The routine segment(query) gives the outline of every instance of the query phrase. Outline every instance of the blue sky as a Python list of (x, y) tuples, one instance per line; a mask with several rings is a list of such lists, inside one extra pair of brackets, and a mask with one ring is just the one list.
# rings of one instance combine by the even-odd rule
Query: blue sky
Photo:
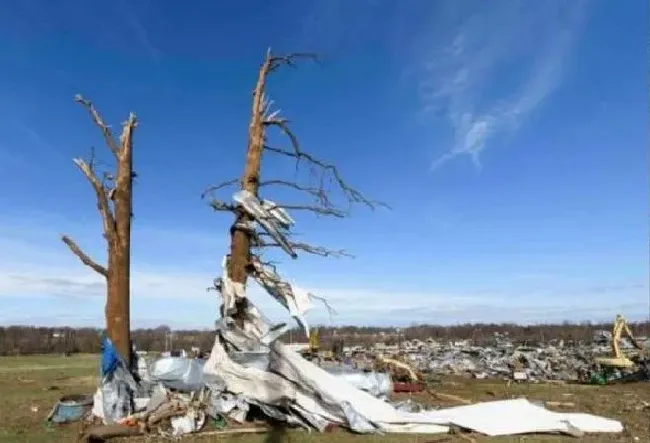
[[(632, 318), (648, 317), (648, 210), (646, 88), (647, 3), (643, 2), (571, 1), (373, 1), (193, 2), (191, 8), (172, 1), (0, 1), (0, 203), (0, 323), (103, 325), (102, 280), (78, 262), (57, 238), (65, 232), (100, 261), (105, 254), (92, 190), (71, 161), (94, 147), (109, 161), (99, 133), (73, 98), (77, 92), (92, 100), (105, 118), (116, 127), (133, 111), (140, 117), (134, 146), (137, 172), (133, 242), (132, 318), (134, 326), (211, 327), (219, 305), (214, 293), (205, 292), (227, 249), (230, 215), (213, 213), (199, 198), (206, 185), (241, 176), (252, 88), (258, 66), (268, 46), (277, 52), (316, 51), (322, 55), (323, 65), (282, 71), (273, 77), (268, 90), (309, 151), (338, 164), (348, 181), (371, 196), (391, 204), (393, 211), (357, 209), (347, 220), (325, 220), (295, 213), (302, 240), (349, 250), (355, 259), (324, 259), (302, 255), (296, 262), (278, 255), (284, 275), (330, 300), (337, 312), (333, 324), (391, 324), (508, 321), (528, 322), (611, 319), (618, 311)], [(265, 178), (292, 178), (295, 165), (267, 155), (261, 172)], [(252, 297), (271, 318), (286, 317), (270, 298), (252, 288)], [(264, 194), (271, 199), (300, 202), (300, 197), (279, 189)], [(330, 323), (324, 309), (313, 309), (311, 322)]]

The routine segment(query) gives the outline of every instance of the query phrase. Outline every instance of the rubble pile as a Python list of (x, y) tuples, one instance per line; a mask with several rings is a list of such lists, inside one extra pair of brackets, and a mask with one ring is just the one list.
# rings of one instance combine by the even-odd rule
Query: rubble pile
[(429, 353), (423, 356), (413, 358), (418, 369), (423, 372), (430, 372), (436, 374), (471, 374), (478, 378), (511, 378), (513, 372), (524, 373), (527, 380), (557, 380), (572, 381), (579, 380), (583, 371), (588, 371), (592, 364), (594, 355), (603, 354), (603, 348), (586, 346), (558, 347), (553, 346), (543, 347), (523, 347), (506, 346), (502, 347), (450, 346)]
[[(561, 341), (541, 346), (516, 346), (507, 341), (502, 341), (493, 346), (473, 346), (465, 342), (452, 343), (442, 346), (438, 345), (431, 350), (409, 354), (408, 357), (414, 367), (421, 372), (437, 375), (448, 374), (468, 374), (476, 378), (498, 378), (511, 379), (516, 373), (519, 380), (538, 381), (550, 380), (573, 381), (583, 381), (594, 369), (594, 361), (596, 356), (608, 355), (611, 351), (611, 344), (606, 340), (599, 339), (589, 343), (579, 343), (565, 344)], [(623, 340), (622, 348), (629, 352), (634, 349), (632, 345)]]

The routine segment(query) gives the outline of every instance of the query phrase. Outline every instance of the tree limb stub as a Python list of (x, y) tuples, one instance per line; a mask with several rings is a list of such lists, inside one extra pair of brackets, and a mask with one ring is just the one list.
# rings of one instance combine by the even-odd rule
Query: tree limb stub
[[(120, 142), (121, 148), (118, 154), (125, 158), (130, 157), (132, 148), (133, 132), (137, 125), (137, 119), (135, 114), (131, 112), (126, 122), (123, 123), (122, 132), (120, 136)], [(130, 171), (132, 176), (128, 179), (132, 179), (134, 175), (138, 175)], [(107, 142), (108, 145), (108, 139)]]
[(96, 194), (98, 206), (103, 222), (104, 233), (107, 237), (107, 239), (112, 240), (115, 234), (115, 220), (109, 204), (109, 200), (106, 190), (90, 164), (79, 158), (72, 159), (73, 161), (90, 182)]
[(209, 187), (205, 189), (201, 195), (202, 199), (215, 192), (226, 187), (231, 186), (235, 184), (241, 180), (236, 178), (231, 180), (225, 181), (216, 185), (209, 186)]
[(114, 138), (109, 126), (104, 122), (101, 116), (94, 107), (91, 101), (84, 99), (81, 95), (77, 94), (75, 97), (75, 102), (79, 103), (87, 109), (92, 118), (94, 122), (100, 129), (107, 145), (113, 154), (117, 157), (119, 156), (119, 148)]
[(80, 247), (71, 238), (66, 235), (62, 235), (61, 240), (66, 244), (73, 254), (77, 256), (83, 264), (91, 268), (106, 278), (108, 278), (108, 270), (104, 267), (98, 264), (82, 251)]
[[(354, 258), (354, 256), (348, 253), (344, 250), (333, 250), (320, 246), (315, 246), (300, 242), (289, 242), (292, 248), (303, 251), (307, 253), (324, 257), (329, 257), (329, 256), (338, 258), (343, 257)], [(262, 243), (257, 246), (261, 248), (268, 247), (280, 247), (281, 245), (277, 243)]]

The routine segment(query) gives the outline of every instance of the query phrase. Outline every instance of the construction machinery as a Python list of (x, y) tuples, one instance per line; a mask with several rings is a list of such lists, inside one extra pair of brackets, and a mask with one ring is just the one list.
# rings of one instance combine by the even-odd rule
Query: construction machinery
[(315, 328), (310, 331), (309, 336), (309, 344), (308, 348), (303, 351), (302, 354), (303, 357), (310, 360), (318, 358), (320, 347), (320, 336), (318, 328)]
[(381, 356), (377, 356), (375, 362), (375, 370), (390, 373), (391, 377), (394, 381), (416, 383), (420, 381), (420, 378), (416, 372), (406, 363), (396, 359), (388, 358)]
[(374, 370), (380, 372), (387, 372), (390, 376), (393, 383), (393, 392), (422, 392), (425, 388), (424, 377), (413, 369), (410, 365), (397, 359), (383, 357), (382, 355), (377, 355), (375, 358)]
[[(648, 350), (635, 338), (624, 317), (620, 314), (615, 317), (612, 333), (611, 343), (612, 349), (612, 357), (599, 357), (594, 359), (595, 363), (605, 367), (621, 369), (630, 369), (635, 367), (641, 361), (648, 359)], [(638, 352), (638, 356), (632, 359), (622, 353), (620, 346), (621, 337), (624, 332), (627, 337)]]
[(314, 360), (318, 359), (325, 360), (333, 360), (333, 352), (330, 350), (324, 350), (321, 348), (320, 337), (320, 330), (317, 328), (315, 328), (310, 331), (309, 335), (309, 339), (308, 348), (301, 352), (301, 355), (305, 358), (309, 360)]

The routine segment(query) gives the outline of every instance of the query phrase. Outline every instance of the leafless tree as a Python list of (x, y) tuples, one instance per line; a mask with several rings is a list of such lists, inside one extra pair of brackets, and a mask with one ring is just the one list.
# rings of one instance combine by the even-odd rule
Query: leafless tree
[(97, 169), (97, 163), (93, 152), (88, 160), (74, 158), (74, 163), (87, 179), (94, 190), (103, 226), (103, 235), (106, 241), (108, 255), (107, 266), (100, 265), (83, 251), (71, 237), (62, 234), (61, 239), (76, 256), (86, 265), (104, 277), (107, 284), (107, 294), (105, 311), (107, 334), (123, 357), (129, 361), (131, 349), (130, 342), (130, 246), (132, 207), (132, 188), (134, 176), (132, 156), (133, 134), (137, 124), (136, 117), (132, 112), (123, 124), (119, 140), (115, 138), (110, 128), (104, 121), (91, 102), (78, 95), (74, 99), (87, 110), (96, 126), (100, 129), (107, 146), (115, 160), (115, 171), (111, 173), (106, 172), (100, 173)]
[[(302, 149), (298, 138), (291, 129), (289, 120), (280, 115), (280, 111), (273, 108), (273, 102), (268, 97), (266, 90), (268, 76), (284, 66), (296, 67), (296, 63), (301, 60), (318, 61), (317, 55), (309, 53), (293, 53), (286, 55), (273, 55), (269, 49), (260, 67), (253, 93), (252, 111), (249, 126), (245, 168), (241, 179), (232, 179), (208, 188), (203, 196), (209, 196), (212, 208), (217, 211), (230, 211), (235, 213), (235, 222), (231, 230), (231, 247), (228, 268), (229, 277), (235, 282), (245, 284), (251, 268), (252, 259), (264, 248), (284, 246), (275, 241), (269, 241), (266, 234), (250, 229), (252, 217), (238, 205), (217, 198), (216, 192), (225, 188), (238, 185), (244, 190), (257, 197), (261, 189), (279, 186), (292, 189), (310, 197), (312, 204), (286, 204), (274, 203), (274, 207), (292, 211), (308, 211), (318, 215), (342, 218), (348, 216), (351, 208), (355, 204), (360, 204), (373, 210), (379, 207), (388, 207), (383, 203), (368, 199), (345, 181), (335, 165), (320, 159)], [(304, 165), (310, 168), (311, 179), (309, 184), (281, 179), (260, 180), (260, 173), (263, 153), (274, 154), (293, 159), (298, 167)], [(292, 240), (292, 232), (287, 228), (283, 234), (288, 238), (292, 259), (297, 257), (295, 250), (322, 256), (342, 256), (349, 255), (343, 250), (335, 250)], [(272, 146), (268, 143), (266, 131), (273, 128), (280, 131), (288, 140), (288, 148)], [(345, 203), (341, 206), (334, 203), (327, 186), (331, 184), (343, 195)]]

